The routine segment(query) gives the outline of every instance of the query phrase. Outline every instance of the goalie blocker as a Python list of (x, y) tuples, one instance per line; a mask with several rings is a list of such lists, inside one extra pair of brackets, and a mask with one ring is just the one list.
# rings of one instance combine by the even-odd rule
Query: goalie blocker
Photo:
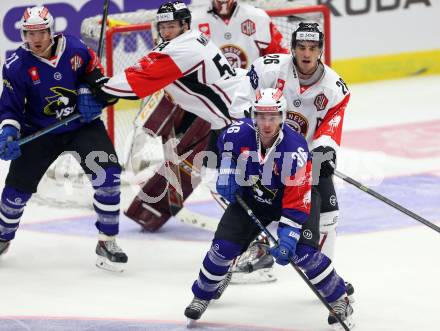
[[(168, 185), (168, 180), (163, 175), (166, 171), (159, 171), (145, 183), (141, 191), (136, 196), (124, 214), (139, 224), (147, 231), (155, 232), (182, 208), (182, 204), (200, 182), (200, 169), (193, 167), (194, 157), (200, 152), (206, 150), (208, 143), (210, 131), (210, 124), (206, 121), (183, 110), (171, 102), (166, 95), (162, 94), (161, 100), (157, 102), (157, 106), (151, 112), (143, 125), (148, 131), (162, 137), (163, 147), (169, 139), (174, 138), (174, 134), (181, 137), (179, 142), (172, 154), (180, 156), (190, 151), (190, 154), (177, 165), (167, 162), (161, 167), (170, 167), (180, 182), (183, 198), (178, 192), (178, 188)], [(149, 202), (145, 197), (155, 197), (163, 196), (158, 202)], [(173, 161), (168, 154), (165, 150), (165, 160)]]

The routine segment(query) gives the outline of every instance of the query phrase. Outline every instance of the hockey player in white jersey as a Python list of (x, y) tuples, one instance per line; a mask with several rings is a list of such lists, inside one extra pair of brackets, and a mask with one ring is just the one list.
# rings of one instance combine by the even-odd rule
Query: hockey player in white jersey
[(249, 4), (241, 3), (237, 0), (212, 0), (211, 5), (195, 9), (192, 13), (192, 23), (193, 29), (198, 29), (210, 38), (222, 51), (230, 63), (235, 68), (239, 68), (248, 69), (253, 61), (261, 56), (274, 53), (288, 53), (288, 49), (283, 46), (283, 37), (266, 12)]
[[(285, 124), (287, 103), (280, 89), (264, 88), (257, 91), (251, 112), (252, 119), (244, 119), (234, 123), (222, 132), (218, 141), (218, 146), (221, 156), (217, 186), (218, 192), (230, 203), (222, 217), (213, 238), (211, 246), (204, 258), (197, 278), (192, 285), (193, 299), (184, 312), (190, 326), (200, 319), (213, 298), (218, 299), (227, 286), (229, 269), (233, 260), (245, 250), (261, 230), (252, 220), (248, 211), (242, 208), (239, 197), (245, 202), (263, 225), (267, 226), (274, 221), (278, 223), (278, 244), (270, 248), (270, 253), (279, 265), (296, 264), (334, 311), (328, 316), (328, 322), (333, 330), (342, 330), (337, 317), (345, 323), (346, 329), (354, 326), (352, 317), (353, 309), (347, 297), (344, 281), (337, 273), (330, 259), (319, 250), (319, 219), (310, 216), (311, 208), (317, 196), (317, 192), (311, 192), (311, 157), (304, 137)], [(300, 316), (300, 312), (295, 312), (296, 317)]]
[[(339, 209), (332, 176), (336, 162), (336, 152), (340, 144), (344, 114), (350, 97), (350, 93), (343, 79), (333, 70), (320, 60), (323, 52), (324, 35), (317, 23), (300, 23), (292, 35), (292, 55), (282, 54), (268, 55), (260, 58), (253, 63), (248, 73), (249, 79), (249, 84), (243, 84), (234, 101), (232, 111), (235, 117), (244, 116), (243, 111), (249, 109), (256, 90), (268, 87), (277, 87), (283, 90), (288, 105), (286, 122), (305, 137), (314, 157), (314, 184), (313, 189), (318, 191), (321, 199), (320, 218), (320, 230), (321, 236), (320, 245), (322, 252), (333, 260), (334, 256), (336, 233), (336, 227), (339, 216)], [(351, 284), (347, 284), (347, 292), (352, 295), (353, 291)]]
[[(207, 149), (215, 152), (216, 131), (231, 123), (231, 118), (229, 113), (234, 93), (240, 81), (237, 74), (219, 48), (205, 35), (196, 29), (191, 30), (191, 13), (182, 1), (164, 3), (158, 10), (156, 27), (162, 42), (142, 58), (133, 66), (105, 81), (97, 77), (102, 83), (101, 89), (94, 90), (96, 95), (104, 100), (115, 97), (136, 99), (148, 96), (163, 88), (169, 104), (162, 109), (159, 122), (164, 123), (163, 127), (169, 128), (168, 122), (173, 122), (172, 126), (177, 135), (184, 134), (176, 151), (180, 155), (191, 150), (196, 153), (197, 149), (204, 150), (209, 139), (208, 135), (213, 137), (209, 142)], [(167, 200), (165, 196), (158, 202), (145, 201), (139, 194), (125, 213), (149, 231), (156, 231), (174, 214), (181, 208), (181, 201), (175, 204), (170, 203), (179, 199), (175, 195)], [(148, 197), (161, 196), (164, 191), (169, 189), (162, 175), (158, 174), (147, 182), (143, 190)], [(194, 168), (190, 157), (185, 160), (186, 166), (190, 167), (190, 174), (186, 169), (181, 172), (183, 191), (183, 200), (191, 193), (195, 184), (191, 177), (200, 170)], [(182, 116), (183, 112), (173, 114), (168, 101), (186, 111), (195, 114), (198, 118)], [(151, 129), (146, 122), (144, 127)], [(162, 137), (169, 135), (161, 132)], [(185, 141), (189, 142), (183, 147)]]

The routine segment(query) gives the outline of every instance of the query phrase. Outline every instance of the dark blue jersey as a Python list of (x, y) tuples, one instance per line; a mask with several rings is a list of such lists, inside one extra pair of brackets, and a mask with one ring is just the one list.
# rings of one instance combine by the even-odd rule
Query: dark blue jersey
[[(26, 135), (46, 127), (76, 112), (76, 91), (82, 77), (101, 65), (99, 60), (94, 53), (80, 40), (72, 36), (59, 35), (55, 37), (54, 56), (50, 59), (45, 59), (36, 56), (28, 50), (22, 47), (18, 48), (5, 62), (3, 66), (3, 89), (0, 101), (0, 123), (13, 125), (21, 128), (22, 134)], [(52, 132), (59, 133), (74, 130), (83, 125), (79, 120), (77, 120)]]
[(236, 180), (242, 187), (244, 196), (267, 208), (273, 208), (275, 214), (281, 212), (281, 217), (301, 224), (305, 222), (309, 214), (310, 208), (311, 168), (311, 158), (308, 150), (307, 143), (303, 137), (285, 124), (278, 138), (270, 149), (264, 150), (260, 145), (251, 119), (244, 119), (226, 128), (219, 137), (218, 146), (222, 158), (230, 155), (236, 160), (240, 175), (236, 175)]

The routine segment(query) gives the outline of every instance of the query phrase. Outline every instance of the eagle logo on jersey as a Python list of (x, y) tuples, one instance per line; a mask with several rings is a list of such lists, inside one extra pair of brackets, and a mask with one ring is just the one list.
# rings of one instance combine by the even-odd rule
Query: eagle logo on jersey
[(304, 136), (305, 137), (308, 131), (309, 123), (306, 117), (301, 114), (296, 112), (288, 111), (287, 114), (286, 119), (286, 123), (297, 132)]
[(261, 183), (261, 178), (258, 176), (251, 176), (250, 180), (253, 182), (252, 189), (254, 193), (254, 197), (257, 201), (271, 205), (272, 205), (275, 198), (278, 190), (277, 189), (273, 190), (270, 189)]
[(248, 63), (248, 59), (246, 54), (242, 49), (235, 45), (229, 44), (228, 44), (221, 47), (221, 51), (225, 56), (230, 64), (233, 68), (241, 68), (245, 69), (246, 68)]
[(7, 79), (3, 79), (3, 85), (4, 87), (9, 89), (12, 93), (13, 92), (13, 88), (11, 84)]
[(73, 113), (76, 107), (76, 91), (70, 90), (62, 87), (57, 86), (49, 89), (56, 95), (50, 96), (45, 98), (49, 103), (44, 107), (43, 112), (46, 116), (56, 116), (57, 119), (62, 119), (60, 118), (66, 117)]
[(256, 31), (256, 26), (254, 22), (252, 20), (248, 19), (241, 23), (241, 29), (242, 33), (248, 36), (249, 36), (253, 35)]
[(322, 93), (318, 95), (317, 95), (314, 101), (314, 104), (317, 110), (317, 111), (321, 111), (325, 109), (328, 103), (328, 98)]

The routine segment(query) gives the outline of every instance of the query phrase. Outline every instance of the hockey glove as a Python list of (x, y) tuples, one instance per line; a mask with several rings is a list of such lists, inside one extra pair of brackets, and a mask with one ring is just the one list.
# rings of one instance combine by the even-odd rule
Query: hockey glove
[(279, 238), (278, 245), (271, 248), (270, 253), (275, 259), (278, 264), (283, 265), (287, 265), (290, 261), (295, 255), (296, 249), (297, 244), (300, 237), (300, 229), (293, 227), (280, 223), (277, 230), (278, 238)]
[(312, 150), (313, 162), (321, 165), (319, 175), (321, 177), (330, 177), (334, 172), (334, 165), (336, 165), (336, 151), (332, 147), (326, 146), (319, 146)]
[(78, 109), (82, 116), (83, 122), (89, 123), (101, 115), (104, 105), (95, 98), (86, 84), (81, 84), (77, 91), (78, 98), (77, 96), (77, 105)]
[(241, 190), (241, 188), (236, 179), (236, 174), (240, 173), (236, 167), (236, 161), (230, 157), (224, 157), (221, 161), (219, 172), (216, 185), (217, 191), (221, 196), (231, 203), (236, 202), (235, 194)]
[(0, 131), (0, 159), (6, 161), (17, 159), (21, 154), (21, 150), (18, 141), (19, 133), (18, 129), (13, 126), (9, 125), (5, 125)]

